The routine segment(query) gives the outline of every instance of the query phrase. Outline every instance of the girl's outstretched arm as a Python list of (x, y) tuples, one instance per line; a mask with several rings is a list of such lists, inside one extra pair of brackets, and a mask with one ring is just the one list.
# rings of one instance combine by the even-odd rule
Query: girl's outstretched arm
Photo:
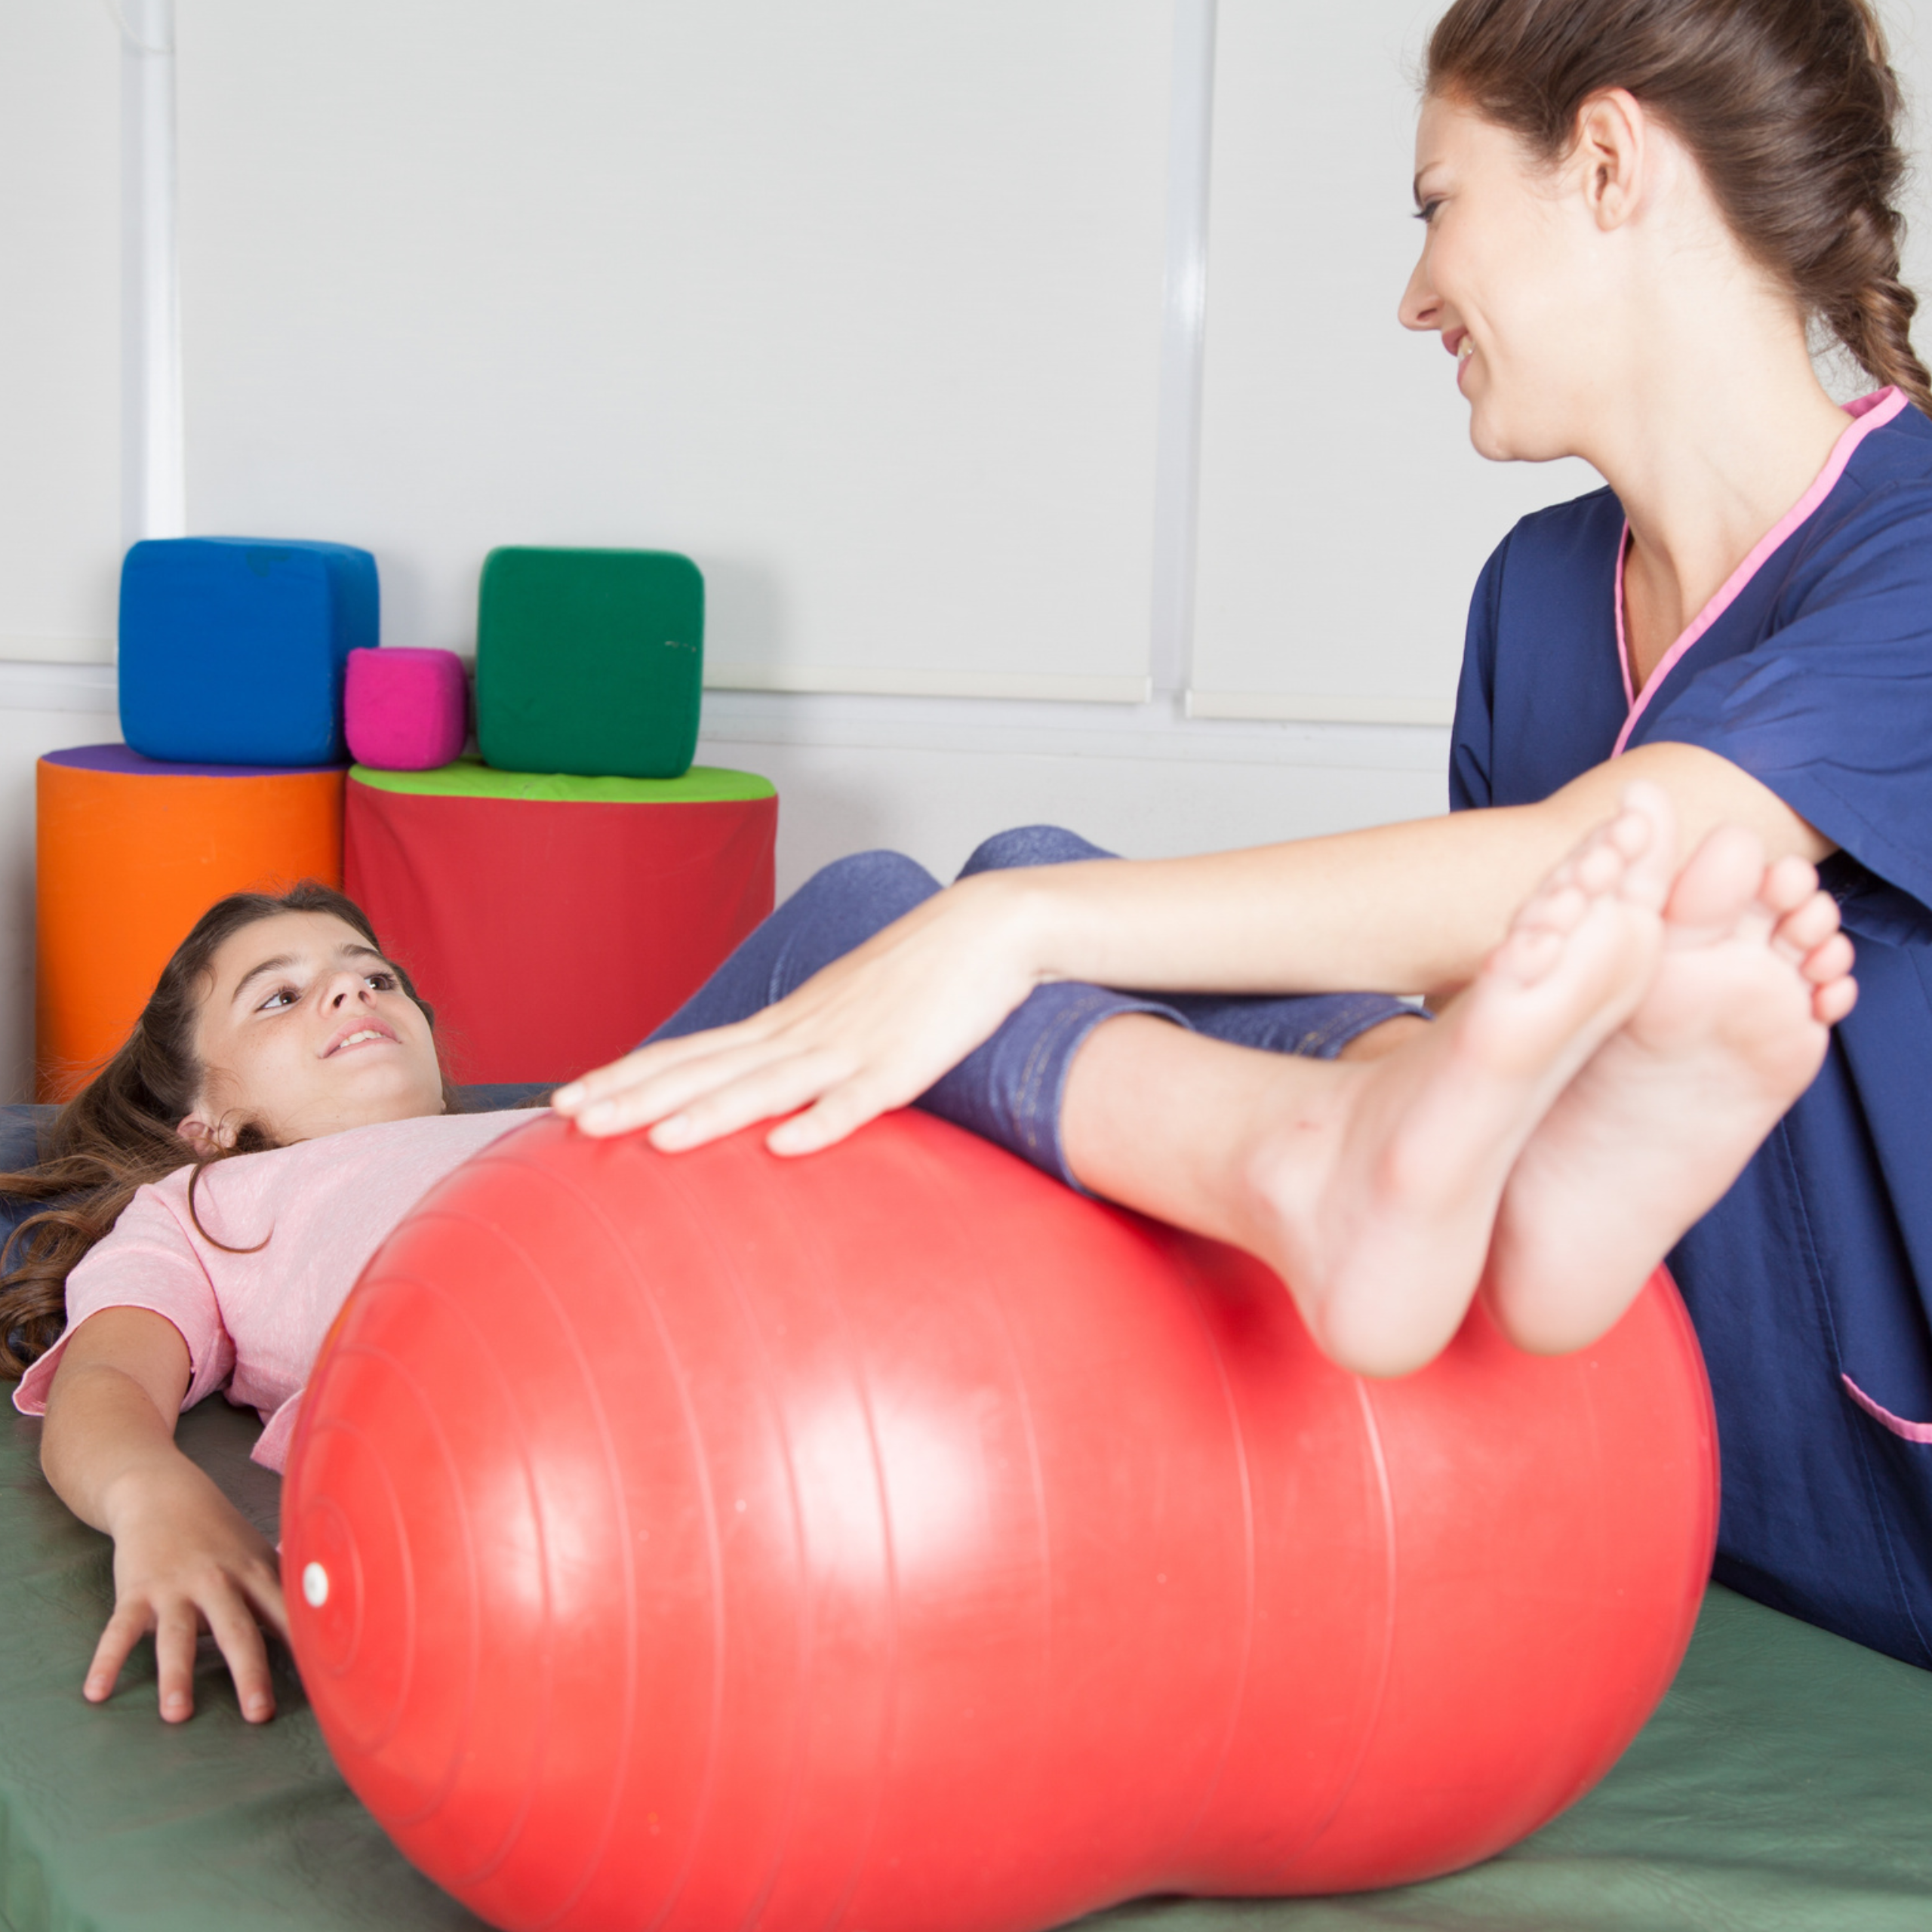
[(83, 1689), (90, 1702), (109, 1696), (123, 1664), (141, 1635), (155, 1635), (161, 1715), (172, 1722), (191, 1715), (195, 1646), (202, 1627), (212, 1632), (230, 1668), (245, 1718), (259, 1723), (273, 1715), (274, 1701), (261, 1623), (288, 1638), (286, 1617), (275, 1552), (174, 1440), (174, 1420), (190, 1378), (190, 1355), (177, 1330), (162, 1316), (140, 1308), (109, 1308), (88, 1318), (69, 1339), (48, 1394), (42, 1464), (51, 1485), (78, 1518), (114, 1538), (116, 1607), (97, 1648)]

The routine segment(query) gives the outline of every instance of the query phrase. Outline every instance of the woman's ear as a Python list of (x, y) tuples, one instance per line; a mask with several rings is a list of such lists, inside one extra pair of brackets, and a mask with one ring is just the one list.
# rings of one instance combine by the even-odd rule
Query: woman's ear
[(1572, 165), (1580, 172), (1585, 202), (1600, 229), (1623, 226), (1635, 212), (1644, 193), (1650, 162), (1649, 118), (1642, 105), (1626, 89), (1613, 88), (1589, 97), (1580, 112)]

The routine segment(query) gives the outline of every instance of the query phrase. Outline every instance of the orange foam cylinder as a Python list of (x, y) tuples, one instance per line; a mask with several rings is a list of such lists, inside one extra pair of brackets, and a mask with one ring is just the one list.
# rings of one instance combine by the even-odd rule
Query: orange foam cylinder
[(125, 1041), (167, 961), (202, 912), (221, 896), (239, 890), (280, 890), (311, 877), (340, 888), (342, 879), (343, 768), (296, 769), (160, 763), (116, 743), (53, 752), (38, 761), (36, 774), (36, 1088), (43, 1102), (66, 1100)]
[(1314, 1348), (1281, 1281), (1251, 1257), (1083, 1197), (930, 1115), (899, 1113), (811, 1159), (778, 1160), (752, 1132), (675, 1157), (636, 1137), (592, 1141), (552, 1116), (502, 1139), (431, 1192), (370, 1262), (304, 1396), (284, 1494), (282, 1567), (302, 1679), (338, 1766), (405, 1854), (487, 1921), (515, 1932), (1033, 1932), (1145, 1893), (1319, 1894), (1420, 1879), (1497, 1852), (1574, 1801), (1616, 1760), (1672, 1679), (1700, 1603), (1716, 1526), (1715, 1436), (1697, 1340), (1662, 1270), (1611, 1334), (1574, 1355), (1534, 1358), (1510, 1347), (1479, 1308), (1435, 1363), (1397, 1382), (1347, 1374)]

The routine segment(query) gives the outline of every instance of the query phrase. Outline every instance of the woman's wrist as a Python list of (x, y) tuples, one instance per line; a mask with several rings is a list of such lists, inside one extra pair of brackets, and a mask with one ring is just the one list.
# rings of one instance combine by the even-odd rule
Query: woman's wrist
[(995, 971), (1030, 989), (1035, 986), (1083, 976), (1069, 964), (1068, 940), (1073, 923), (1064, 881), (1053, 875), (1071, 868), (1041, 866), (982, 873), (958, 883), (952, 891), (971, 900), (980, 942), (995, 962)]

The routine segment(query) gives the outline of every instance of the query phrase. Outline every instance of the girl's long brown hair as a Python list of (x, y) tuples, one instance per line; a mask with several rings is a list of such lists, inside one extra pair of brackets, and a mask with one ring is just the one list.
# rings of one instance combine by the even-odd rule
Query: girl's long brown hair
[(1623, 88), (1663, 119), (1693, 153), (1731, 229), (1746, 250), (1794, 292), (1808, 318), (1830, 332), (1869, 374), (1932, 412), (1932, 383), (1910, 340), (1916, 298), (1900, 277), (1903, 220), (1896, 205), (1908, 165), (1897, 134), (1903, 100), (1879, 22), (1869, 0), (1456, 0), (1435, 28), (1426, 54), (1426, 91), (1466, 103), (1519, 137), (1534, 155), (1552, 162), (1571, 149), (1583, 104), (1603, 91)]
[[(245, 1121), (230, 1147), (196, 1151), (177, 1131), (198, 1100), (205, 1072), (195, 1051), (196, 1025), (217, 950), (234, 934), (281, 912), (323, 912), (343, 920), (380, 953), (381, 945), (364, 912), (341, 892), (309, 880), (278, 897), (259, 893), (232, 894), (205, 912), (170, 959), (126, 1043), (57, 1115), (34, 1168), (0, 1177), (0, 1193), (49, 1204), (20, 1224), (0, 1254), (0, 1374), (17, 1377), (57, 1339), (66, 1323), (65, 1284), (69, 1272), (113, 1226), (139, 1187), (192, 1165), (197, 1172), (229, 1155), (264, 1151), (278, 1144), (258, 1123)], [(400, 967), (389, 961), (401, 987), (433, 1025), (433, 1013)], [(454, 1112), (460, 1104), (445, 1078), (445, 1104)]]

